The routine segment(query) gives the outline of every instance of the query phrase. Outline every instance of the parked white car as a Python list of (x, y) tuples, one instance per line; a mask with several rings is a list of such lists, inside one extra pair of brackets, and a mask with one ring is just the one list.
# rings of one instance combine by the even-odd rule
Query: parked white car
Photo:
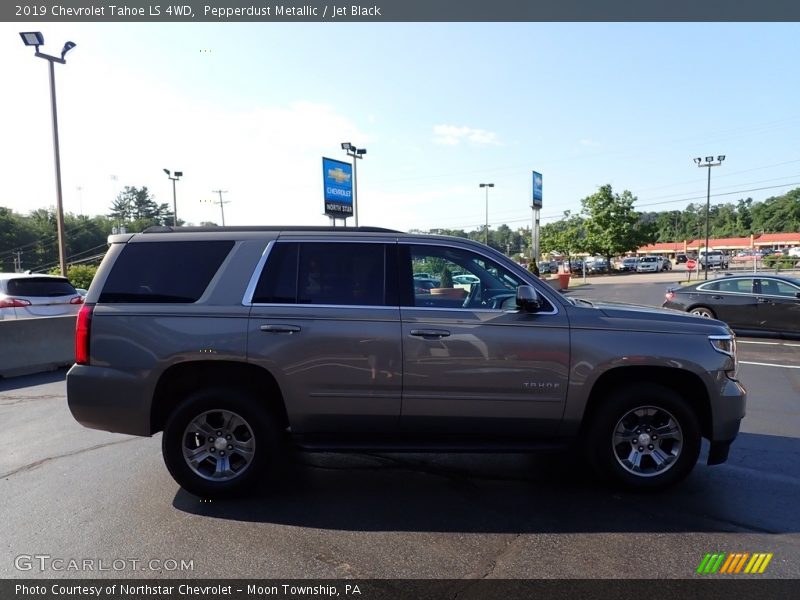
[(646, 256), (638, 259), (638, 263), (636, 269), (637, 272), (658, 272), (672, 269), (671, 261), (661, 256)]
[(12, 273), (0, 273), (0, 320), (7, 320), (68, 315), (77, 315), (83, 302), (83, 298), (70, 283), (66, 278), (48, 275)]

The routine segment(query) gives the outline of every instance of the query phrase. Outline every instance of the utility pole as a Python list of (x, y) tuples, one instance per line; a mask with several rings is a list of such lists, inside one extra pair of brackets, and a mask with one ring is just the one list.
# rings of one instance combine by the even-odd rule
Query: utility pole
[(213, 193), (219, 194), (219, 202), (221, 213), (222, 226), (225, 226), (224, 208), (224, 204), (230, 203), (228, 201), (223, 201), (222, 194), (228, 193), (228, 190), (212, 190)]

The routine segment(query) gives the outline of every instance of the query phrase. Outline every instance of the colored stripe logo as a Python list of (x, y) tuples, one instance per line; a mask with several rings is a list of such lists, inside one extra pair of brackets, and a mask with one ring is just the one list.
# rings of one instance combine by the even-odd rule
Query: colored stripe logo
[(730, 553), (718, 552), (716, 553), (706, 553), (696, 570), (696, 574), (761, 574), (765, 571), (774, 554), (770, 553)]

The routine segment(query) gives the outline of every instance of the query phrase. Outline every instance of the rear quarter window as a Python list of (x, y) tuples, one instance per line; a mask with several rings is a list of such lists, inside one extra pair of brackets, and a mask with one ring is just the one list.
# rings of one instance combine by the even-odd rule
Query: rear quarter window
[(210, 241), (154, 242), (127, 244), (116, 260), (98, 300), (101, 303), (194, 303), (202, 296), (211, 280), (234, 245), (233, 241)]

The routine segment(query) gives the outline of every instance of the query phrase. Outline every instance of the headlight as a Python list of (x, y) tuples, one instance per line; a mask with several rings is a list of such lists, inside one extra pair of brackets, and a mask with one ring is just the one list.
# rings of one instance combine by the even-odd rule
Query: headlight
[(736, 343), (734, 334), (722, 335), (709, 336), (709, 340), (712, 346), (716, 351), (731, 357), (732, 369), (726, 369), (726, 375), (732, 379), (736, 379), (738, 367), (738, 360), (736, 354)]

